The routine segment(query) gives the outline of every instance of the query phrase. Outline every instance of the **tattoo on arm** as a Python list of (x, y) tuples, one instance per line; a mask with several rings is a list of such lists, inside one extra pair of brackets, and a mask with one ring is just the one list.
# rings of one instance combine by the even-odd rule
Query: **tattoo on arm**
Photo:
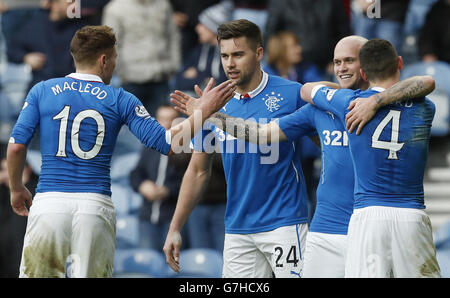
[(400, 82), (388, 89), (383, 92), (379, 93), (375, 95), (375, 99), (379, 107), (398, 101), (403, 101), (412, 99), (416, 98), (420, 98), (425, 96), (431, 92), (430, 87), (425, 85), (423, 81), (419, 78), (413, 77)]
[(239, 139), (249, 142), (257, 144), (263, 143), (267, 143), (267, 139), (268, 139), (266, 135), (259, 135), (263, 133), (261, 133), (262, 125), (255, 121), (249, 120), (245, 120), (241, 118), (236, 118), (225, 114), (218, 112), (213, 116), (207, 120), (212, 123), (217, 127)]

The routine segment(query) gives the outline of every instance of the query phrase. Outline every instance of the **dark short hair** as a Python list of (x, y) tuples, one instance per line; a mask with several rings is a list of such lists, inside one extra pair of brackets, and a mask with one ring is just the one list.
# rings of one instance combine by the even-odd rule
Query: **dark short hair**
[(226, 40), (234, 38), (246, 37), (248, 43), (255, 52), (257, 48), (263, 45), (262, 33), (259, 27), (255, 24), (245, 19), (240, 19), (229, 22), (221, 24), (218, 28), (217, 33), (217, 39), (220, 44), (220, 40)]
[(389, 41), (381, 39), (371, 39), (363, 45), (359, 53), (361, 67), (366, 75), (368, 80), (371, 81), (383, 80), (393, 76), (397, 72), (398, 68), (398, 55), (393, 45)]
[(76, 31), (70, 45), (70, 51), (76, 64), (88, 65), (94, 63), (100, 55), (105, 53), (110, 54), (116, 43), (116, 38), (112, 28), (105, 26), (86, 26)]

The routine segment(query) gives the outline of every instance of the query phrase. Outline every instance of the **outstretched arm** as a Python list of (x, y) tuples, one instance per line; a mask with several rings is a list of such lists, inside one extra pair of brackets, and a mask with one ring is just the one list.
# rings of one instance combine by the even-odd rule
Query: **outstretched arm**
[(421, 98), (427, 95), (433, 91), (435, 87), (435, 80), (430, 76), (415, 76), (399, 82), (383, 92), (375, 94), (367, 98), (358, 98), (351, 102), (348, 108), (351, 111), (346, 114), (346, 128), (351, 133), (357, 128), (356, 134), (359, 135), (362, 129), (372, 118), (378, 109), (386, 105), (399, 101), (412, 100), (410, 99)]
[[(245, 141), (257, 144), (265, 144), (269, 143), (287, 141), (286, 137), (276, 122), (273, 121), (266, 124), (260, 124), (255, 121), (238, 118), (233, 117), (217, 111), (212, 117), (207, 120), (220, 129), (235, 137)], [(185, 93), (178, 90), (171, 94), (171, 102), (175, 104), (175, 109), (188, 116), (192, 115), (198, 108), (198, 99), (188, 95)], [(195, 89), (197, 95), (202, 96), (202, 91), (196, 84)]]
[(314, 104), (313, 99), (312, 93), (313, 89), (319, 86), (325, 86), (336, 89), (339, 89), (340, 87), (338, 84), (330, 82), (323, 81), (321, 82), (315, 82), (307, 83), (302, 86), (300, 94), (302, 99), (307, 102), (313, 104)]

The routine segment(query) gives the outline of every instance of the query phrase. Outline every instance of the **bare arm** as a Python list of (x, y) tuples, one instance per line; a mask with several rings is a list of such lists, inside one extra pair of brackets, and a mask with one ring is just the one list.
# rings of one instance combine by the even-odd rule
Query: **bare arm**
[(359, 135), (362, 129), (373, 117), (378, 109), (384, 106), (400, 101), (410, 100), (424, 97), (433, 91), (435, 87), (435, 80), (430, 76), (415, 76), (401, 81), (384, 91), (373, 95), (367, 98), (358, 98), (350, 103), (348, 109), (352, 110), (346, 114), (346, 128), (351, 134), (357, 126), (356, 134)]
[(287, 138), (277, 123), (273, 121), (265, 124), (260, 124), (255, 121), (232, 117), (217, 111), (213, 116), (207, 120), (212, 123), (217, 127), (239, 139), (256, 144), (266, 144), (287, 141)]
[(9, 179), (9, 183), (11, 194), (11, 205), (15, 213), (21, 216), (28, 216), (28, 211), (26, 203), (28, 203), (28, 207), (30, 207), (32, 203), (32, 196), (28, 189), (25, 187), (22, 179), (26, 161), (26, 155), (27, 149), (25, 145), (19, 144), (15, 144), (9, 143), (7, 151), (7, 162)]
[[(211, 118), (207, 120), (220, 129), (235, 137), (245, 141), (257, 144), (265, 144), (273, 142), (278, 142), (287, 141), (287, 138), (279, 127), (276, 122), (271, 122), (267, 124), (260, 124), (255, 121), (238, 118), (233, 117), (217, 111)], [(175, 105), (176, 110), (188, 116), (190, 116), (198, 110), (198, 99), (188, 95), (186, 93), (177, 90), (175, 93), (171, 94), (171, 100)], [(200, 96), (203, 94), (200, 88), (196, 84), (195, 89), (196, 93)]]
[(173, 216), (165, 242), (163, 250), (165, 254), (167, 263), (174, 271), (179, 272), (179, 253), (181, 245), (181, 230), (188, 218), (207, 186), (211, 173), (212, 159), (213, 155), (202, 152), (195, 152), (194, 150), (189, 165), (183, 178), (175, 211)]

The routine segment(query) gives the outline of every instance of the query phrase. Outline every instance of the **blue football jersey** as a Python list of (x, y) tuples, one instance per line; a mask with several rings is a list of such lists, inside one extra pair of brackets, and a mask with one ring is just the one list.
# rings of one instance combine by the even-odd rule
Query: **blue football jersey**
[(150, 116), (141, 103), (136, 97), (120, 88), (115, 88), (104, 84), (99, 77), (85, 74), (71, 74), (66, 77), (47, 80), (36, 84), (30, 91), (26, 98), (25, 103), (11, 134), (10, 142), (28, 145), (37, 127), (40, 126), (40, 142), (42, 158), (42, 165), (37, 192), (87, 192), (111, 195), (110, 186), (110, 163), (117, 137), (122, 125), (126, 124), (132, 133), (144, 144), (159, 151), (164, 154), (169, 154), (170, 146), (166, 131), (155, 119)]
[[(349, 144), (355, 172), (355, 203), (354, 208), (361, 208), (369, 206), (386, 206), (425, 209), (424, 200), (423, 181), (428, 152), (431, 126), (435, 111), (435, 106), (430, 100), (422, 98), (399, 103), (392, 104), (379, 109), (374, 117), (363, 129), (359, 136), (354, 133), (349, 135)], [(366, 91), (341, 89), (337, 90), (323, 87), (315, 93), (313, 100), (317, 106), (338, 116), (344, 124), (349, 103), (358, 97), (368, 97), (385, 89), (379, 88), (373, 88)]]
[[(227, 204), (225, 220), (226, 233), (245, 234), (269, 231), (279, 227), (307, 222), (307, 195), (305, 182), (299, 158), (295, 151), (298, 146), (296, 142), (275, 143), (270, 145), (256, 145), (235, 138), (217, 127), (206, 123), (203, 131), (195, 136), (193, 140), (193, 147), (195, 151), (213, 152), (217, 146), (221, 152), (227, 184)], [(260, 123), (268, 123), (272, 120), (292, 113), (304, 104), (300, 97), (301, 84), (263, 73), (263, 79), (260, 85), (246, 96), (237, 95), (233, 98), (222, 108), (221, 112), (231, 116), (246, 119), (251, 119)]]
[(348, 224), (353, 210), (354, 198), (354, 183), (353, 166), (348, 145), (348, 134), (340, 119), (330, 112), (325, 112), (310, 104), (307, 104), (295, 112), (279, 119), (279, 126), (290, 142), (294, 141), (306, 135), (318, 134), (321, 142), (321, 173), (316, 193), (317, 202), (315, 212), (309, 230), (315, 232), (334, 234), (347, 234)]

